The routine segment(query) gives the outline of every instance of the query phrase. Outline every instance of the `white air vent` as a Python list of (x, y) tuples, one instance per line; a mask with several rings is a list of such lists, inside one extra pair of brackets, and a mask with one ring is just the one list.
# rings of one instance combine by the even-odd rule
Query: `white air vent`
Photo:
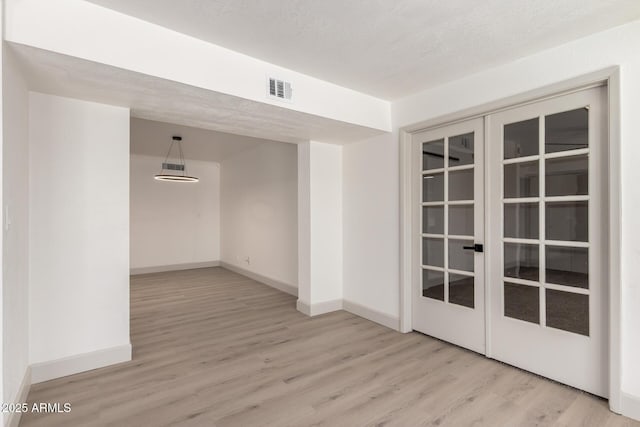
[(267, 94), (269, 98), (275, 98), (279, 100), (291, 101), (292, 97), (292, 90), (291, 83), (286, 81), (271, 77), (268, 77), (267, 82)]

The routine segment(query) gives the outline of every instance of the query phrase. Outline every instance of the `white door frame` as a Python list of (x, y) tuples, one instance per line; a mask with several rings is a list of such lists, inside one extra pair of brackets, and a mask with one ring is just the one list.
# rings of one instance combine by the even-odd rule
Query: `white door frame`
[[(412, 294), (412, 220), (411, 216), (412, 190), (412, 180), (411, 137), (413, 133), (483, 116), (519, 105), (526, 104), (605, 84), (608, 96), (608, 142), (607, 146), (609, 155), (608, 172), (608, 239), (606, 246), (608, 250), (609, 305), (609, 406), (612, 412), (621, 413), (621, 340), (620, 335), (621, 319), (620, 246), (621, 242), (620, 215), (620, 87), (620, 67), (615, 66), (531, 91), (411, 125), (399, 128), (400, 160), (400, 326), (400, 332), (412, 332), (411, 298)], [(488, 126), (485, 126), (485, 144), (489, 144)], [(489, 269), (485, 271), (485, 283), (489, 283), (488, 273)], [(489, 169), (485, 166), (485, 181)], [(490, 307), (486, 306), (486, 313), (490, 313)], [(485, 215), (489, 203), (485, 203)], [(489, 290), (490, 286), (485, 286), (485, 291)]]

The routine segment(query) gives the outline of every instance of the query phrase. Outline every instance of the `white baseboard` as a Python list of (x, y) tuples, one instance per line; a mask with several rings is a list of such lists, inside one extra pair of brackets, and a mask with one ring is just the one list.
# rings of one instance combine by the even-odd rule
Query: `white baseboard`
[[(27, 402), (27, 398), (31, 385), (31, 368), (27, 366), (23, 379), (17, 392), (15, 400), (12, 403), (18, 404)], [(9, 412), (5, 422), (5, 427), (18, 427), (22, 414), (19, 412)]]
[(308, 316), (311, 316), (311, 313), (310, 306), (299, 299), (296, 302), (296, 309), (300, 312)]
[(635, 396), (630, 395), (626, 393), (622, 392), (620, 402), (621, 415), (640, 421), (640, 398)]
[(308, 316), (314, 316), (339, 310), (344, 310), (351, 313), (389, 328), (398, 331), (399, 329), (399, 318), (378, 311), (347, 300), (341, 299), (312, 304), (311, 305), (298, 299), (296, 305), (297, 310)]
[(78, 373), (132, 360), (132, 347), (130, 343), (122, 346), (113, 347), (45, 362), (36, 363), (31, 365), (31, 382), (34, 384)]
[(298, 296), (298, 290), (296, 286), (274, 279), (258, 274), (237, 266), (224, 261), (220, 261), (219, 265), (224, 268), (245, 276), (279, 290), (294, 296)]
[(167, 265), (146, 267), (134, 268), (130, 268), (130, 275), (136, 275), (154, 273), (185, 270), (203, 268), (216, 267), (220, 266), (220, 261), (207, 261), (205, 262), (198, 262), (178, 264)]
[(298, 299), (296, 305), (297, 310), (308, 316), (315, 316), (335, 311), (341, 310), (343, 303), (341, 299), (333, 300), (317, 303), (310, 305)]
[(343, 308), (343, 303), (342, 299), (336, 299), (338, 300), (333, 300), (316, 303), (312, 304), (310, 308), (310, 315), (313, 316), (319, 315), (335, 311), (342, 310)]
[(347, 300), (343, 300), (343, 309), (351, 313), (366, 319), (382, 325), (394, 330), (399, 331), (399, 318), (381, 312), (364, 306)]

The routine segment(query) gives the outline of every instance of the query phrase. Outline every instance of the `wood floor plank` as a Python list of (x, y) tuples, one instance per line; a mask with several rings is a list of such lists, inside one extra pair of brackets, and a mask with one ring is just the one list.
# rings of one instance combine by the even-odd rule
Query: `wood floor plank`
[(71, 402), (71, 414), (24, 414), (21, 427), (91, 426), (186, 426), (457, 426), (611, 426), (640, 427), (640, 423), (611, 413), (603, 400), (418, 333), (402, 334), (343, 311), (310, 318), (295, 310), (295, 298), (221, 267), (133, 276), (131, 280), (131, 338), (134, 349), (133, 361), (33, 385), (27, 402)]

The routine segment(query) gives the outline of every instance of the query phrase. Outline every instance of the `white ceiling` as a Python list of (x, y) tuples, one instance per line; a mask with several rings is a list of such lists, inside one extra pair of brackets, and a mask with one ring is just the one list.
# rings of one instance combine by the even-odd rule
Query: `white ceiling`
[(134, 154), (165, 157), (173, 136), (181, 136), (183, 140), (184, 157), (188, 159), (220, 162), (241, 152), (254, 148), (266, 142), (274, 144), (279, 144), (276, 142), (197, 128), (155, 121), (133, 118), (131, 122), (131, 138), (130, 151)]
[(163, 79), (27, 46), (11, 43), (8, 54), (16, 55), (29, 81), (31, 90), (40, 92), (121, 106), (129, 107), (133, 117), (206, 129), (269, 140), (296, 143), (311, 140), (341, 144), (360, 140), (382, 133), (378, 130), (313, 115), (215, 92)]
[(640, 18), (640, 0), (321, 0), (88, 0), (95, 3), (287, 68), (385, 99), (395, 99), (494, 66), (609, 28)]

